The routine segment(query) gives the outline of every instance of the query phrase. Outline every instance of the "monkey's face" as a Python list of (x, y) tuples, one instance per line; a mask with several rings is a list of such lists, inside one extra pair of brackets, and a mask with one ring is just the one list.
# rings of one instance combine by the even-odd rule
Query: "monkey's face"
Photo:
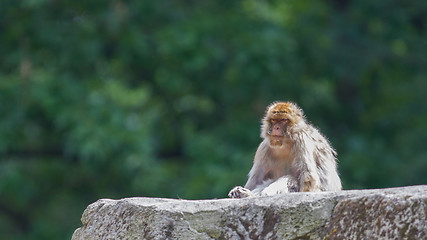
[(289, 119), (285, 118), (281, 118), (279, 119), (270, 119), (268, 122), (268, 127), (267, 134), (270, 142), (270, 146), (275, 147), (279, 147), (283, 145), (284, 143), (284, 139), (287, 133), (286, 130), (289, 123)]
[(303, 115), (302, 111), (296, 104), (288, 102), (276, 102), (269, 106), (267, 109), (265, 117), (263, 119), (263, 123), (262, 128), (261, 137), (268, 138), (271, 147), (282, 147), (286, 142), (287, 138), (289, 134), (288, 129), (298, 123), (303, 121)]

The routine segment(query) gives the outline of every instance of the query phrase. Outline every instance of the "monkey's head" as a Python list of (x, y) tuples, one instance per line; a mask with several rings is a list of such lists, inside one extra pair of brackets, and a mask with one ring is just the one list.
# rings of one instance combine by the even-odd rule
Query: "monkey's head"
[(288, 130), (296, 125), (304, 122), (304, 118), (303, 111), (295, 103), (289, 102), (274, 102), (268, 106), (264, 117), (262, 120), (261, 137), (269, 139), (270, 147), (280, 147), (284, 145), (285, 139), (288, 135)]

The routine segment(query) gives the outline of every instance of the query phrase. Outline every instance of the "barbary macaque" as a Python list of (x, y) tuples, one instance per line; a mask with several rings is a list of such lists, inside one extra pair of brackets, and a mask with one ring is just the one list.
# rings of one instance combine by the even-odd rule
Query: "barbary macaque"
[(232, 189), (228, 196), (232, 198), (241, 198), (253, 196), (266, 196), (283, 193), (294, 192), (340, 191), (342, 187), (340, 179), (338, 175), (336, 163), (336, 153), (326, 138), (313, 126), (305, 119), (303, 112), (295, 103), (289, 102), (275, 102), (268, 106), (264, 118), (262, 119), (261, 134), (262, 141), (255, 154), (253, 166), (248, 175), (248, 180), (244, 187), (238, 186)]

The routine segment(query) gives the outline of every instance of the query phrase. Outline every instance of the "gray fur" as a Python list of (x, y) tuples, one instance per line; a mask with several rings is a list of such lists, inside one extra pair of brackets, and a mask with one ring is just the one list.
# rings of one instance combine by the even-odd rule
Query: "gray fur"
[[(307, 122), (301, 109), (295, 103), (285, 103), (275, 102), (267, 108), (267, 111), (262, 121), (261, 132), (262, 141), (257, 150), (254, 159), (254, 163), (252, 168), (248, 175), (248, 180), (243, 189), (242, 187), (234, 188), (230, 193), (232, 197), (242, 197), (258, 195), (267, 195), (297, 191), (337, 191), (341, 190), (341, 182), (337, 172), (336, 153), (328, 141), (319, 131), (319, 130)], [(287, 104), (286, 114), (282, 112), (278, 114), (283, 114), (292, 122), (286, 128), (285, 137), (287, 143), (278, 148), (290, 147), (290, 154), (285, 156), (278, 156), (274, 154), (276, 150), (270, 146), (268, 128), (269, 130), (269, 119), (274, 113), (277, 104)]]

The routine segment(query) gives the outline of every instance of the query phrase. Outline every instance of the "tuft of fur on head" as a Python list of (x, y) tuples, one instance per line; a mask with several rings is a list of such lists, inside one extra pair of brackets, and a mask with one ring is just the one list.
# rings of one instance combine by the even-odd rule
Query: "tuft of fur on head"
[(261, 136), (263, 139), (267, 137), (267, 133), (269, 126), (269, 120), (274, 119), (274, 120), (289, 119), (289, 128), (301, 122), (305, 121), (303, 110), (296, 104), (292, 102), (284, 102), (276, 101), (271, 104), (267, 107), (266, 112), (262, 120), (261, 132)]

